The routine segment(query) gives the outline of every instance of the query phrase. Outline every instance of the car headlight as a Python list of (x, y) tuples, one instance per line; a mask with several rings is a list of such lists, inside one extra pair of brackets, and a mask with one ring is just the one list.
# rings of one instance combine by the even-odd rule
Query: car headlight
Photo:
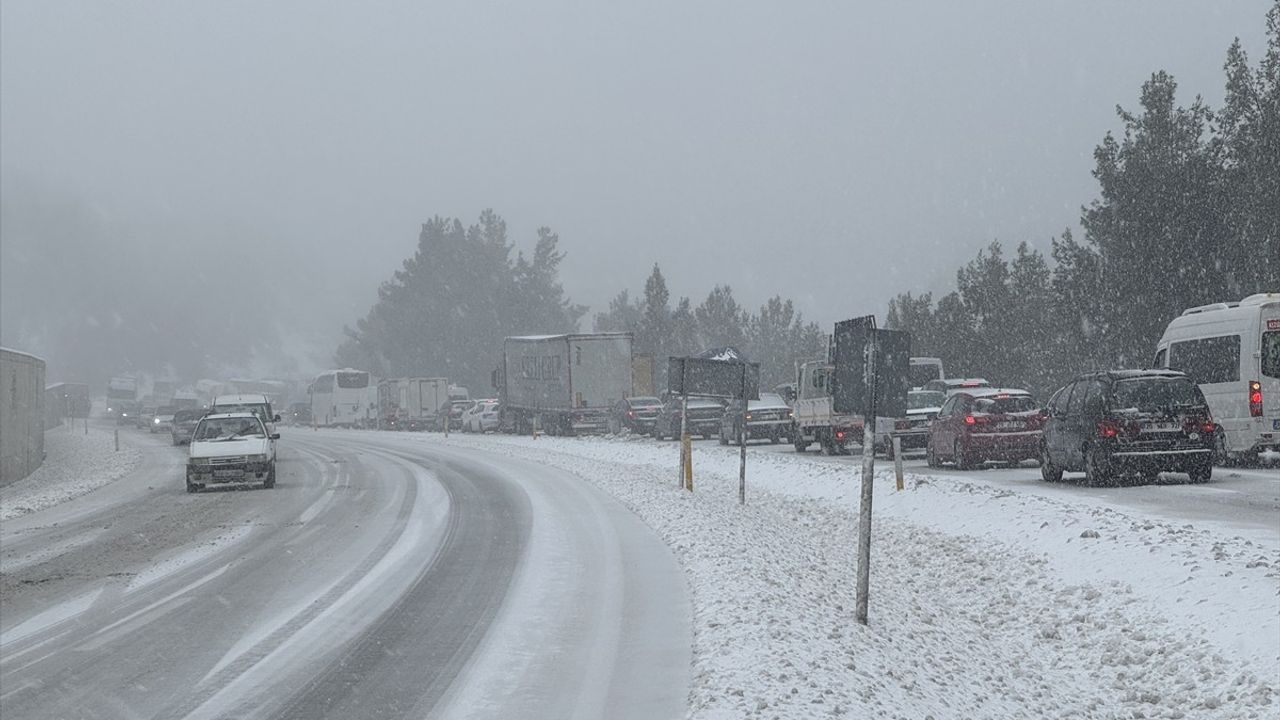
[(153, 421), (153, 423), (158, 424), (160, 423), (160, 419), (158, 418), (154, 418)]
[(210, 465), (210, 459), (206, 457), (195, 457), (189, 459), (189, 465)]
[(257, 454), (253, 455), (249, 455), (246, 460), (251, 463), (263, 463), (268, 461), (270, 457), (266, 454)]

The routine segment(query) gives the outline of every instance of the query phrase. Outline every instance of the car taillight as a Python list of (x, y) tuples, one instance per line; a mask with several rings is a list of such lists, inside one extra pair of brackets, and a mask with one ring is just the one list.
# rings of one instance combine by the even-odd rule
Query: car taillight
[(967, 415), (964, 420), (965, 424), (972, 426), (976, 424), (977, 420), (975, 416), (971, 415)]
[(634, 418), (636, 413), (632, 410), (628, 410), (627, 415), (630, 418)]
[(839, 441), (840, 440), (844, 439), (846, 433), (842, 430), (838, 430), (836, 433), (836, 437)]
[(1117, 423), (1113, 421), (1102, 421), (1097, 425), (1098, 436), (1102, 438), (1117, 438), (1122, 432), (1122, 427)]
[(1251, 380), (1248, 384), (1249, 391), (1248, 395), (1250, 415), (1253, 417), (1261, 417), (1263, 414), (1263, 406), (1261, 384), (1258, 380)]

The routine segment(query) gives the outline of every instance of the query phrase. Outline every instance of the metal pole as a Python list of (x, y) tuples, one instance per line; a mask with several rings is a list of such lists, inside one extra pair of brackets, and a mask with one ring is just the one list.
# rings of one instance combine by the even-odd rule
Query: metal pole
[(901, 438), (895, 435), (891, 439), (891, 445), (893, 452), (894, 458), (896, 485), (896, 489), (900, 491), (904, 489), (904, 473), (901, 446)]
[(868, 393), (868, 404), (867, 413), (864, 418), (863, 461), (859, 521), (858, 558), (855, 615), (857, 623), (868, 625), (869, 572), (871, 532), (874, 462), (874, 441), (876, 416), (875, 379), (876, 341), (873, 329), (866, 347), (865, 377)]
[(84, 417), (84, 434), (88, 436), (88, 415), (87, 413)]
[(119, 431), (118, 426), (114, 431), (114, 437), (115, 451), (119, 451)]
[(681, 398), (681, 413), (680, 436), (681, 453), (680, 462), (680, 485), (683, 489), (688, 487), (688, 476), (687, 468), (690, 464), (691, 446), (691, 440), (688, 434), (687, 427), (687, 401), (688, 397), (685, 393)]
[(741, 396), (742, 408), (742, 419), (739, 437), (740, 451), (739, 496), (740, 505), (745, 504), (746, 445), (748, 435), (747, 428), (748, 402), (746, 394), (747, 365), (743, 361), (742, 368)]

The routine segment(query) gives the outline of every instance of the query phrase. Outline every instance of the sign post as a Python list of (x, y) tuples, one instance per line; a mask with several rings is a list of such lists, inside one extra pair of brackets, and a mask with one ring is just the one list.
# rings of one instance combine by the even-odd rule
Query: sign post
[(906, 398), (909, 382), (910, 335), (904, 332), (876, 329), (874, 315), (836, 323), (834, 338), (834, 370), (832, 374), (832, 403), (834, 412), (862, 415), (864, 425), (863, 452), (858, 534), (858, 560), (856, 584), (855, 619), (865, 626), (868, 621), (869, 579), (876, 422), (881, 413), (890, 417), (900, 417), (906, 414)]
[(747, 362), (734, 348), (723, 348), (695, 357), (670, 357), (668, 367), (668, 392), (681, 397), (681, 425), (680, 434), (681, 446), (679, 478), (681, 487), (692, 491), (691, 435), (687, 419), (688, 401), (689, 396), (742, 400), (743, 406), (741, 418), (739, 492), (740, 503), (745, 503), (745, 448), (747, 401), (758, 398), (759, 376), (759, 364)]
[(740, 505), (745, 504), (746, 445), (748, 434), (747, 428), (748, 412), (747, 386), (748, 380), (748, 367), (746, 363), (741, 364), (741, 387), (740, 394), (742, 406), (740, 434), (739, 435), (740, 453), (739, 498)]

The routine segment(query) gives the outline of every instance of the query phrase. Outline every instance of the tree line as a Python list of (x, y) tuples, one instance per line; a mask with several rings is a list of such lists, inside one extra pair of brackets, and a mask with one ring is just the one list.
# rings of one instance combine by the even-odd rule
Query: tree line
[(1142, 87), (1137, 111), (1116, 108), (1124, 129), (1118, 138), (1109, 132), (1093, 152), (1100, 196), (1081, 211), (1082, 241), (1068, 231), (1053, 240), (1049, 258), (1022, 241), (1010, 258), (996, 241), (956, 272), (956, 289), (935, 300), (931, 294), (902, 293), (888, 303), (887, 326), (912, 332), (914, 353), (942, 357), (950, 375), (981, 374), (996, 383), (1047, 393), (1078, 373), (1092, 369), (1148, 366), (1165, 325), (1187, 308), (1280, 289), (1280, 2), (1276, 2), (1266, 16), (1267, 50), (1254, 68), (1237, 39), (1226, 52), (1226, 96), (1222, 108), (1213, 110), (1198, 97), (1188, 108), (1175, 103), (1177, 84), (1168, 72), (1156, 72)]
[[(913, 332), (913, 354), (942, 357), (952, 376), (980, 374), (997, 384), (1024, 387), (1043, 394), (1088, 368), (1148, 365), (1164, 325), (1185, 308), (1280, 289), (1280, 0), (1266, 15), (1267, 49), (1254, 68), (1237, 40), (1226, 52), (1226, 102), (1215, 111), (1198, 98), (1187, 108), (1176, 104), (1176, 81), (1166, 72), (1157, 72), (1143, 85), (1136, 112), (1116, 108), (1124, 128), (1118, 137), (1108, 132), (1093, 154), (1100, 196), (1081, 211), (1082, 240), (1067, 231), (1052, 240), (1049, 257), (1023, 241), (1010, 251), (995, 241), (956, 272), (956, 289), (935, 300), (931, 293), (902, 293), (889, 301), (886, 326)], [(376, 305), (347, 334), (335, 356), (339, 365), (366, 368), (381, 376), (444, 375), (475, 388), (487, 388), (505, 336), (578, 331), (587, 309), (568, 300), (559, 281), (559, 237), (548, 228), (539, 228), (532, 258), (513, 250), (505, 221), (487, 209), (475, 224), (437, 217), (422, 226), (415, 254), (380, 288)], [(729, 344), (761, 363), (762, 388), (792, 380), (795, 361), (825, 357), (828, 331), (802, 317), (791, 301), (777, 294), (754, 312), (740, 305), (729, 285), (716, 285), (697, 306), (687, 295), (674, 300), (656, 263), (637, 297), (622, 289), (591, 321), (594, 331), (629, 331), (635, 334), (635, 351), (655, 357), (660, 388), (666, 358)]]

